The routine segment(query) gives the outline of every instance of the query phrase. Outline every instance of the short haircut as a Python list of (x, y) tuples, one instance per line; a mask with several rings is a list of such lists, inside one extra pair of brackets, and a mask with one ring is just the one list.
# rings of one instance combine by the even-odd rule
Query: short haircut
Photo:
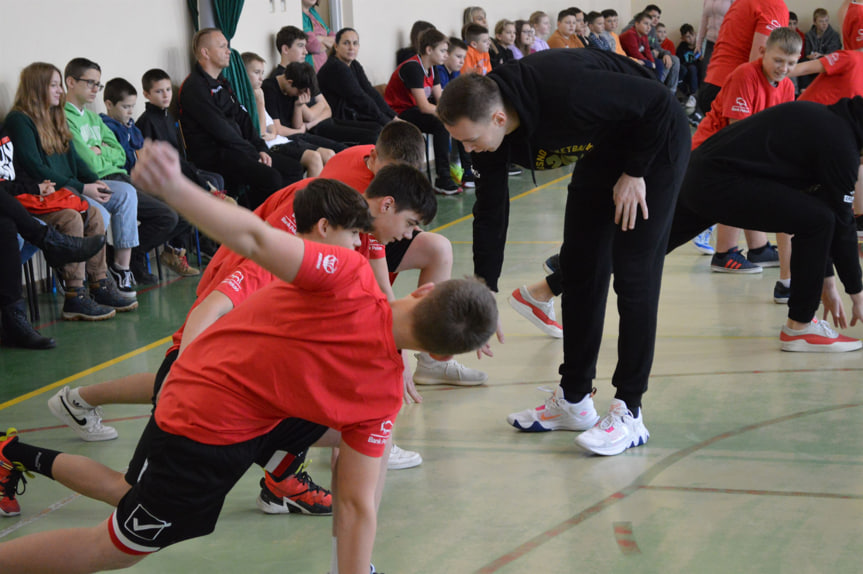
[(530, 24), (535, 27), (543, 18), (548, 18), (548, 14), (543, 11), (536, 11), (530, 14), (529, 20)]
[(422, 169), (425, 159), (425, 140), (420, 130), (410, 122), (394, 121), (386, 124), (382, 129), (375, 144), (375, 149), (378, 156), (382, 161), (397, 163), (404, 163), (418, 169)]
[(681, 35), (682, 36), (688, 33), (690, 33), (694, 34), (695, 32), (694, 28), (691, 24), (685, 23), (680, 27), (679, 31)]
[(650, 15), (646, 12), (639, 12), (634, 16), (633, 20), (635, 23), (639, 23), (646, 19), (652, 19)]
[(370, 231), (372, 223), (372, 217), (370, 213), (368, 204), (360, 193), (346, 184), (330, 179), (314, 179), (307, 187), (296, 192), (293, 202), (293, 207), (298, 233), (310, 233), (321, 218), (326, 219), (331, 225), (346, 229), (357, 229), (361, 231)]
[(587, 14), (586, 19), (586, 20), (588, 24), (592, 24), (594, 22), (599, 18), (604, 18), (604, 17), (600, 12), (594, 11), (592, 11)]
[(800, 54), (802, 47), (802, 40), (796, 31), (787, 27), (782, 27), (772, 31), (767, 40), (765, 49), (769, 49), (775, 46), (782, 50), (787, 55)]
[(64, 80), (71, 77), (75, 79), (79, 78), (82, 74), (91, 69), (95, 69), (101, 73), (101, 67), (95, 62), (86, 58), (79, 57), (73, 59), (68, 62), (64, 70)]
[(478, 349), (488, 341), (497, 328), (498, 310), (494, 296), (486, 285), (474, 278), (453, 279), (436, 284), (434, 288), (419, 301), (414, 309), (411, 331), (421, 348), (428, 352), (441, 355), (454, 355)]
[(644, 8), (643, 12), (647, 13), (654, 12), (654, 11), (661, 15), (662, 11), (661, 10), (657, 5), (653, 4), (649, 4)]
[(506, 26), (510, 25), (514, 26), (516, 24), (512, 20), (506, 19), (500, 19), (496, 24), (494, 29), (495, 35), (499, 35), (503, 33), (506, 27)]
[(448, 37), (442, 32), (436, 29), (430, 29), (423, 32), (419, 37), (418, 52), (422, 56), (426, 53), (426, 48), (433, 48), (442, 43), (448, 43)]
[(257, 54), (253, 52), (243, 52), (241, 55), (242, 61), (243, 59), (244, 66), (248, 67), (251, 63), (258, 62), (264, 64), (266, 61), (262, 57)]
[(114, 78), (105, 83), (103, 100), (115, 104), (132, 95), (137, 95), (137, 90), (132, 84), (123, 78)]
[(309, 89), (313, 93), (317, 91), (318, 87), (314, 67), (305, 62), (291, 62), (285, 67), (284, 74), (285, 79), (292, 81), (292, 86), (299, 90)]
[(463, 37), (466, 44), (470, 44), (474, 42), (478, 42), (481, 36), (488, 34), (488, 29), (485, 27), (478, 24), (467, 24), (463, 30)]
[(601, 12), (601, 13), (604, 18), (615, 17), (619, 16), (618, 15), (617, 11), (613, 9), (606, 9)]
[(414, 22), (411, 28), (409, 36), (411, 46), (415, 51), (419, 52), (419, 38), (422, 33), (430, 29), (435, 29), (434, 25), (426, 21), (419, 20)]
[(211, 27), (209, 28), (204, 28), (198, 31), (194, 36), (192, 41), (193, 53), (196, 57), (205, 39), (209, 36), (216, 33), (222, 33), (218, 28)]
[(818, 18), (829, 17), (829, 14), (827, 10), (823, 8), (817, 8), (813, 13), (813, 21), (817, 20)]
[(790, 11), (789, 14), (789, 20), (792, 20), (799, 21), (799, 19), (796, 13), (792, 11)]
[(145, 92), (149, 92), (155, 83), (164, 80), (170, 80), (171, 79), (168, 73), (161, 69), (155, 68), (147, 71), (143, 74), (141, 82), (142, 82), (142, 87)]
[(503, 101), (500, 89), (495, 81), (489, 77), (476, 74), (461, 75), (448, 83), (438, 103), (436, 111), (439, 119), (446, 125), (454, 125), (463, 118), (476, 123), (485, 123), (489, 121), (493, 107), (502, 105)]
[(579, 14), (585, 13), (579, 8), (574, 6), (567, 9), (574, 13), (572, 14), (576, 16)]
[(450, 36), (449, 41), (450, 49), (451, 51), (457, 48), (464, 49), (462, 50), (467, 50), (468, 46), (463, 40), (454, 36)]
[(663, 23), (661, 22), (656, 25), (656, 29), (661, 29), (659, 28), (666, 29), (666, 25)]
[(280, 29), (276, 35), (275, 42), (277, 51), (281, 52), (282, 45), (289, 48), (298, 40), (307, 40), (307, 34), (302, 30), (294, 26), (285, 26)]
[(558, 13), (557, 22), (559, 23), (563, 21), (566, 17), (571, 16), (575, 17), (577, 14), (577, 12), (574, 12), (572, 8), (567, 8), (562, 10)]
[(365, 192), (366, 198), (392, 197), (395, 202), (396, 212), (407, 210), (415, 211), (425, 225), (429, 223), (437, 213), (437, 202), (433, 188), (427, 177), (418, 169), (410, 165), (397, 163), (382, 167), (377, 173)]

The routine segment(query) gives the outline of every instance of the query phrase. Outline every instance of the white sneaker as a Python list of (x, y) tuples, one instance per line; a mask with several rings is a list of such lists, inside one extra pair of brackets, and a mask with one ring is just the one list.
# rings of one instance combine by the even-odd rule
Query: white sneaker
[(579, 403), (571, 403), (564, 398), (562, 389), (559, 385), (553, 392), (545, 387), (541, 389), (552, 393), (542, 406), (507, 415), (507, 422), (511, 425), (520, 430), (528, 432), (543, 432), (557, 430), (582, 431), (589, 429), (595, 425), (599, 419), (592, 400), (593, 393), (588, 393)]
[(418, 466), (424, 461), (418, 452), (402, 449), (393, 443), (393, 445), (388, 459), (387, 468), (390, 470), (395, 470), (411, 468)]
[(599, 423), (589, 430), (576, 437), (575, 444), (585, 450), (595, 454), (610, 456), (619, 454), (631, 447), (644, 445), (649, 438), (649, 433), (643, 423), (641, 408), (636, 418), (621, 399), (612, 399), (608, 413)]
[(859, 350), (863, 345), (861, 341), (838, 333), (830, 326), (829, 322), (815, 318), (804, 329), (796, 330), (783, 326), (780, 333), (781, 349), (785, 351), (808, 352), (845, 352)]
[(526, 286), (523, 286), (513, 292), (508, 299), (510, 306), (544, 333), (555, 338), (563, 338), (563, 328), (556, 320), (554, 308), (554, 300), (552, 299), (547, 302), (540, 302), (531, 296)]
[(438, 361), (432, 358), (426, 353), (416, 353), (417, 365), (413, 375), (414, 383), (420, 385), (436, 385), (440, 384), (460, 386), (476, 386), (485, 383), (489, 376), (481, 371), (464, 366), (453, 359), (446, 361)]
[(103, 425), (101, 421), (103, 413), (101, 407), (89, 408), (80, 408), (74, 405), (68, 396), (69, 387), (64, 387), (48, 400), (49, 409), (54, 416), (73, 430), (84, 440), (90, 442), (111, 440), (117, 438), (118, 434), (115, 428)]

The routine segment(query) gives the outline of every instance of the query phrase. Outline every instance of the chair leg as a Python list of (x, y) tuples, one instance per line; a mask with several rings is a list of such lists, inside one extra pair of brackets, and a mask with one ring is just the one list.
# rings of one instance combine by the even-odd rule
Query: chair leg
[(23, 267), (30, 318), (31, 322), (35, 323), (39, 318), (38, 299), (37, 301), (38, 292), (35, 284), (34, 275), (34, 270), (32, 260), (28, 260)]
[(158, 277), (160, 281), (163, 279), (163, 273), (160, 259), (158, 251), (158, 248), (154, 248), (153, 252), (154, 252), (157, 270)]
[(195, 243), (197, 260), (198, 268), (200, 269), (202, 265), (201, 251), (200, 244), (200, 239), (199, 232), (197, 227), (193, 228)]
[(429, 134), (424, 134), (425, 144), (426, 165), (427, 169), (427, 174), (430, 181), (434, 183), (431, 166), (430, 159), (430, 152), (431, 140), (432, 136)]

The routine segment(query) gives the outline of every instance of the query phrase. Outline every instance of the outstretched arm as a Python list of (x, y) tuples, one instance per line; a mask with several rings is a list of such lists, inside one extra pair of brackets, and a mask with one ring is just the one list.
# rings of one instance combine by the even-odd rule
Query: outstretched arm
[(140, 151), (138, 161), (132, 175), (134, 185), (163, 200), (211, 237), (242, 256), (254, 261), (287, 283), (293, 281), (299, 270), (304, 254), (304, 244), (302, 240), (283, 231), (272, 228), (250, 211), (221, 201), (210, 195), (201, 193), (197, 186), (182, 175), (177, 151), (168, 143), (148, 141)]

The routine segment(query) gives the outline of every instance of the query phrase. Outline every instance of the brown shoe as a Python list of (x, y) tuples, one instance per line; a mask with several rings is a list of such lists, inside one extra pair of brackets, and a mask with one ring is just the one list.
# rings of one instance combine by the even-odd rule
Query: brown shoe
[(166, 245), (160, 256), (160, 260), (162, 264), (169, 268), (179, 275), (184, 277), (191, 276), (196, 276), (200, 275), (200, 270), (189, 265), (187, 260), (185, 248), (176, 249)]

